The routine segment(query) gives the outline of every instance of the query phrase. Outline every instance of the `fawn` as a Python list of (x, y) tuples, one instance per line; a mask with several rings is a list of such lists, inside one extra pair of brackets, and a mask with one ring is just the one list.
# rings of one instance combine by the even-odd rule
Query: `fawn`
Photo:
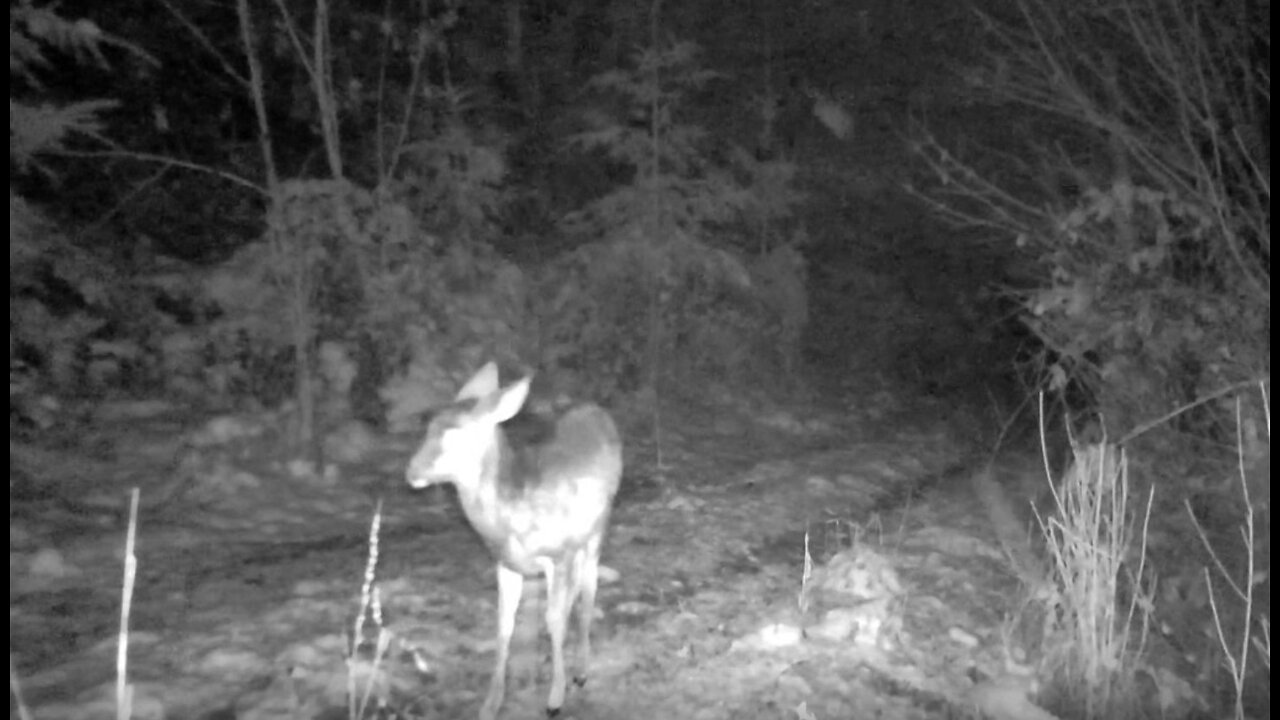
[(452, 482), (467, 519), (496, 557), (499, 594), (496, 659), (493, 677), (479, 715), (482, 720), (494, 720), (503, 702), (507, 661), (525, 576), (545, 575), (547, 586), (546, 622), (552, 645), (553, 676), (546, 713), (554, 717), (564, 702), (566, 687), (563, 647), (570, 610), (579, 598), (580, 673), (574, 683), (585, 684), (590, 651), (589, 634), (594, 612), (601, 544), (622, 472), (621, 440), (610, 414), (595, 404), (577, 405), (554, 421), (554, 431), (539, 439), (516, 438), (500, 426), (520, 411), (529, 395), (530, 377), (500, 389), (496, 364), (490, 362), (480, 369), (460, 390), (454, 403), (433, 417), (422, 445), (408, 466), (407, 481), (415, 488)]

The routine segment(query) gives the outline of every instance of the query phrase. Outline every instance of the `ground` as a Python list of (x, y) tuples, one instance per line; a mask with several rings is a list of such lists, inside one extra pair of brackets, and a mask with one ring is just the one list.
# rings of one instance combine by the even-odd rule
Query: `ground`
[[(1030, 701), (1034, 689), (1013, 622), (1027, 587), (992, 521), (992, 493), (1016, 495), (1036, 463), (998, 459), (995, 475), (943, 403), (924, 399), (906, 406), (888, 393), (860, 391), (853, 402), (831, 388), (798, 398), (791, 406), (727, 395), (720, 403), (666, 402), (655, 433), (654, 414), (617, 413), (624, 429), (626, 469), (606, 545), (591, 673), (585, 688), (572, 687), (561, 717), (576, 720), (646, 719), (1051, 718)], [(11, 657), (25, 702), (38, 718), (99, 718), (114, 715), (126, 514), (102, 509), (136, 484), (143, 493), (135, 546), (137, 570), (128, 627), (128, 672), (135, 718), (348, 718), (348, 683), (384, 703), (382, 718), (474, 718), (491, 670), (496, 582), (492, 562), (445, 488), (416, 493), (403, 484), (404, 466), (420, 437), (374, 433), (323, 477), (279, 457), (269, 419), (226, 418), (194, 425), (151, 409), (128, 421), (99, 419), (93, 437), (63, 451), (20, 455), (11, 448)], [(528, 585), (515, 643), (504, 719), (542, 718), (549, 673), (538, 590)], [(348, 662), (369, 556), (370, 525), (381, 500), (374, 587), (379, 605), (364, 614), (361, 651)], [(15, 492), (14, 482), (47, 488), (56, 477), (59, 492)], [(389, 641), (380, 655), (372, 650), (380, 627)]]

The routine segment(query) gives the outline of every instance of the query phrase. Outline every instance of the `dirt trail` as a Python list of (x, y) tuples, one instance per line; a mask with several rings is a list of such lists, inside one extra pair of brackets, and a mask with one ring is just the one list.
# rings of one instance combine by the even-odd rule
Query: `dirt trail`
[[(969, 482), (979, 468), (930, 406), (903, 411), (882, 398), (884, 407), (701, 408), (665, 410), (661, 446), (635, 421), (627, 430), (627, 467), (603, 561), (614, 576), (601, 588), (593, 673), (585, 689), (572, 691), (561, 717), (602, 720), (632, 718), (965, 718), (980, 706), (993, 717), (1036, 717), (1001, 629), (1019, 585), (986, 510), (991, 498)], [(320, 482), (244, 447), (203, 454), (194, 490), (173, 507), (143, 517), (138, 543), (139, 574), (131, 620), (130, 677), (135, 686), (135, 717), (203, 718), (222, 717), (344, 717), (349, 668), (343, 656), (357, 611), (375, 497), (385, 503), (377, 568), (382, 624), (394, 641), (376, 667), (360, 657), (350, 666), (360, 685), (370, 682), (395, 718), (472, 718), (490, 673), (495, 592), (492, 564), (447, 491), (412, 494), (398, 482), (415, 438), (379, 438), (365, 461)], [(123, 530), (115, 521), (76, 522), (36, 503), (11, 509), (11, 641), (27, 701), (42, 718), (103, 717), (111, 708)], [(541, 717), (546, 688), (545, 643), (534, 634), (541, 611), (528, 591), (516, 640), (505, 719)], [(156, 472), (139, 461), (132, 478)], [(998, 480), (1023, 471), (1006, 467)]]

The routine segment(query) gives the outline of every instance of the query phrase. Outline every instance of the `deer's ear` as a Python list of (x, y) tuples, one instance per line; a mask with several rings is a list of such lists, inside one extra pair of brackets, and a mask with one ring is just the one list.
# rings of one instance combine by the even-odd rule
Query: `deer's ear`
[(477, 371), (462, 387), (459, 391), (456, 398), (457, 401), (479, 399), (492, 394), (498, 390), (498, 383), (499, 379), (497, 366), (494, 362), (490, 361)]
[(495, 396), (491, 395), (493, 404), (489, 414), (494, 423), (501, 423), (515, 416), (522, 408), (529, 394), (531, 378), (527, 377), (502, 390)]

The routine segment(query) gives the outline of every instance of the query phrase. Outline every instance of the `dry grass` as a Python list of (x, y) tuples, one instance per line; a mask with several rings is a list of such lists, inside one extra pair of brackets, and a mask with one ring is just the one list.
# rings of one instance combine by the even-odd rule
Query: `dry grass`
[(1131, 716), (1137, 702), (1136, 679), (1148, 630), (1153, 599), (1149, 580), (1145, 577), (1147, 534), (1153, 491), (1139, 517), (1131, 507), (1128, 464), (1123, 452), (1104, 443), (1074, 448), (1074, 464), (1053, 489), (1054, 513), (1037, 515), (1058, 590), (1046, 629), (1043, 666), (1053, 704), (1078, 710), (1080, 720)]
[[(359, 611), (353, 625), (350, 646), (347, 658), (347, 687), (348, 717), (353, 720), (369, 717), (371, 707), (383, 708), (389, 700), (390, 690), (384, 665), (394, 637), (383, 621), (381, 596), (375, 580), (379, 553), (379, 539), (383, 505), (379, 501), (371, 522), (366, 563), (361, 589)], [(368, 658), (361, 653), (364, 642), (365, 625), (368, 618), (377, 629)]]
[[(1050, 561), (1054, 592), (1040, 598), (1044, 620), (1041, 637), (1046, 700), (1074, 720), (1133, 717), (1140, 714), (1137, 677), (1148, 669), (1143, 656), (1156, 600), (1147, 560), (1148, 533), (1154, 488), (1141, 506), (1133, 506), (1126, 454), (1105, 443), (1073, 448), (1074, 463), (1059, 483), (1053, 484), (1053, 511), (1036, 515)], [(1203, 569), (1216, 638), (1230, 682), (1231, 718), (1244, 720), (1246, 682), (1250, 673), (1270, 672), (1269, 604), (1259, 600), (1259, 586), (1269, 581), (1268, 538), (1269, 506), (1250, 496), (1244, 438), (1237, 436), (1237, 472), (1244, 510), (1238, 526), (1243, 566), (1225, 562), (1193, 514), (1192, 521), (1213, 565)], [(1262, 387), (1268, 443), (1270, 431), (1269, 401)], [(1220, 688), (1201, 688), (1206, 698)]]

